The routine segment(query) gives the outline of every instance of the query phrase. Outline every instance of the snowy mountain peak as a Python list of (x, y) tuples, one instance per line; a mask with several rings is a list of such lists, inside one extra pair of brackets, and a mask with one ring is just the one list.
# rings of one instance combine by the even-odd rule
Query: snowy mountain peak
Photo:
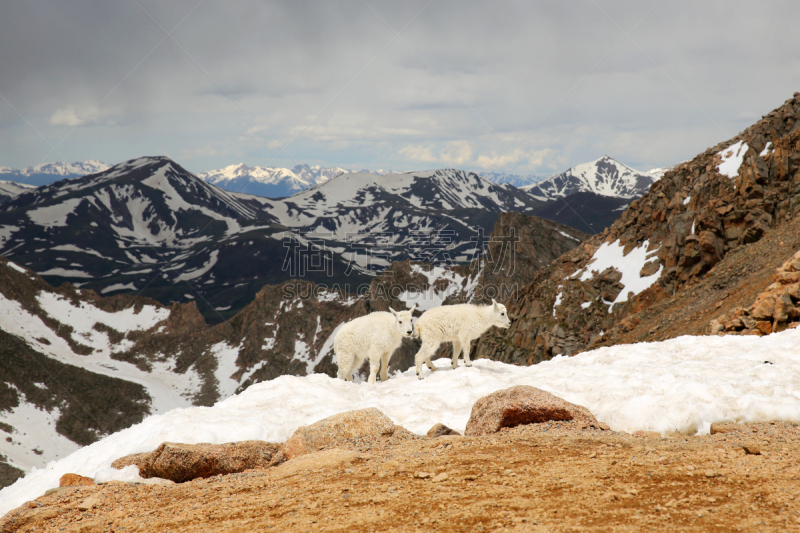
[(0, 167), (0, 179), (22, 183), (34, 186), (49, 184), (59, 180), (92, 174), (107, 170), (110, 166), (98, 160), (86, 160), (72, 163), (60, 162), (45, 163), (19, 170), (8, 167)]
[(535, 185), (522, 188), (539, 200), (548, 201), (563, 197), (580, 192), (590, 192), (598, 195), (629, 199), (636, 198), (644, 194), (655, 180), (653, 176), (633, 169), (605, 155), (600, 158), (590, 162), (577, 165), (558, 175)]
[(197, 175), (203, 180), (231, 192), (244, 193), (273, 198), (289, 196), (316, 184), (323, 183), (333, 177), (348, 171), (340, 168), (324, 168), (317, 166), (297, 165), (291, 169), (286, 168), (249, 166), (243, 163), (238, 163), (216, 170), (201, 173)]

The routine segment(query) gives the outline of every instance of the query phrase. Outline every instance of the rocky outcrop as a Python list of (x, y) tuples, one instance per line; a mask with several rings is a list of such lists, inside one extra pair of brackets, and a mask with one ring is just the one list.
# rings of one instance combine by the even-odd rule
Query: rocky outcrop
[(758, 296), (754, 304), (748, 308), (737, 307), (713, 320), (709, 323), (709, 334), (765, 335), (789, 328), (794, 328), (800, 325), (800, 252), (798, 252), (778, 268), (771, 285)]
[(86, 486), (90, 486), (95, 484), (94, 480), (90, 478), (76, 474), (68, 473), (63, 475), (60, 479), (59, 483), (59, 487)]
[(767, 234), (796, 216), (800, 210), (800, 92), (793, 98), (738, 135), (671, 169), (642, 197), (636, 200), (610, 228), (563, 255), (534, 278), (507, 307), (517, 318), (508, 330), (490, 332), (481, 339), (475, 355), (518, 364), (531, 364), (560, 354), (571, 355), (580, 351), (610, 343), (608, 333), (612, 328), (635, 329), (637, 325), (635, 315), (697, 284), (731, 252), (759, 241)]
[(319, 450), (335, 442), (353, 437), (391, 435), (394, 431), (395, 427), (391, 419), (375, 408), (367, 408), (338, 414), (324, 419), (310, 425), (299, 427), (288, 441), (284, 444), (287, 457), (292, 458)]
[(441, 423), (437, 423), (427, 432), (427, 436), (431, 438), (437, 438), (442, 436), (455, 435), (462, 435), (458, 432)]
[(600, 423), (585, 407), (573, 404), (544, 391), (530, 386), (516, 386), (501, 390), (479, 399), (474, 405), (465, 432), (465, 436), (484, 436), (494, 434), (502, 429), (528, 424), (542, 423), (549, 421), (575, 421), (589, 427), (600, 427)]
[(241, 472), (248, 469), (267, 468), (277, 465), (286, 460), (282, 445), (260, 441), (243, 441), (223, 444), (188, 444), (164, 442), (155, 451), (131, 455), (115, 460), (112, 464), (113, 468), (121, 469), (130, 465), (136, 465), (139, 469), (139, 475), (144, 478), (158, 477), (180, 483), (194, 479)]

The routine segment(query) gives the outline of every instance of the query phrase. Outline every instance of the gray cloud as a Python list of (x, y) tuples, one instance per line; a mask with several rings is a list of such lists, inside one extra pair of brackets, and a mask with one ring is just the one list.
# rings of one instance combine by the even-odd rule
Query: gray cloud
[[(196, 172), (242, 161), (252, 165), (310, 163), (353, 167), (428, 168), (441, 166), (545, 174), (607, 154), (640, 169), (675, 164), (736, 133), (800, 89), (800, 40), (793, 26), (800, 12), (797, 2), (613, 2), (603, 1), (545, 2), (246, 2), (152, 1), (102, 2), (32, 0), (0, 6), (0, 93), (25, 120), (0, 100), (0, 165), (20, 167), (36, 164), (51, 151), (39, 133), (68, 160), (94, 158), (113, 163), (138, 155), (166, 153)], [(173, 34), (176, 44), (159, 27)]]

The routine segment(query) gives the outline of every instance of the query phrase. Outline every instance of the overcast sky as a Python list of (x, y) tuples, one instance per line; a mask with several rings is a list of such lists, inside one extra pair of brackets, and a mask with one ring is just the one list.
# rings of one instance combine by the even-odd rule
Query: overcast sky
[(0, 165), (21, 168), (47, 161), (97, 159), (111, 164), (142, 155), (168, 155), (195, 173), (241, 162), (254, 166), (291, 166), (302, 163), (351, 168), (427, 169), (444, 167), (544, 175), (607, 155), (640, 170), (675, 164), (733, 136), (800, 90), (800, 1), (629, 1), (579, 0), (474, 2), (433, 0), (393, 2), (364, 1), (258, 2), (206, 0), (28, 1), (0, 2)]

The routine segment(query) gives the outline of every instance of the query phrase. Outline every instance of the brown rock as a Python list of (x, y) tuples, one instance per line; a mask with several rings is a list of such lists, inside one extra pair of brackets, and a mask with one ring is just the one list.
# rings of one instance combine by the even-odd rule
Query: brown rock
[(599, 422), (585, 407), (573, 404), (544, 391), (530, 386), (516, 386), (501, 390), (479, 399), (473, 406), (465, 433), (468, 436), (483, 436), (493, 434), (505, 427), (513, 427), (524, 424), (539, 423), (550, 421), (565, 421), (574, 420), (598, 428)]
[(768, 321), (756, 321), (756, 329), (764, 335), (769, 335), (772, 331), (772, 322)]
[(414, 433), (399, 425), (395, 425), (392, 434), (393, 437), (412, 436), (416, 435)]
[(761, 453), (760, 446), (756, 444), (747, 444), (742, 446), (744, 450), (747, 455), (761, 455)]
[(738, 430), (739, 428), (738, 424), (726, 423), (712, 423), (710, 429), (710, 434), (715, 435), (713, 434), (718, 434), (725, 433)]
[(70, 533), (101, 533), (105, 531), (105, 530), (101, 522), (95, 521), (91, 521), (89, 522), (84, 522), (80, 524), (74, 528), (70, 530)]
[(800, 271), (800, 252), (796, 252), (793, 257), (788, 260), (781, 266), (780, 270), (787, 272), (795, 272)]
[(657, 432), (640, 430), (633, 433), (634, 436), (640, 436), (648, 438), (661, 438), (661, 434)]
[(296, 474), (302, 472), (327, 470), (356, 462), (368, 458), (353, 451), (337, 449), (332, 449), (306, 454), (290, 460), (282, 464), (274, 470), (276, 474), (282, 476), (286, 476)]
[(132, 464), (139, 466), (139, 476), (146, 478), (157, 477), (171, 480), (179, 483), (193, 479), (240, 472), (248, 469), (272, 467), (285, 461), (282, 445), (260, 441), (243, 441), (234, 443), (218, 444), (201, 444), (163, 443), (153, 452), (130, 455), (116, 460), (112, 463), (112, 467), (120, 469)]
[(775, 299), (774, 296), (767, 296), (762, 298), (754, 305), (750, 315), (757, 320), (771, 320), (774, 312)]
[(650, 276), (656, 273), (659, 269), (661, 265), (658, 260), (654, 260), (645, 264), (642, 268), (640, 272), (640, 277), (645, 277)]
[(92, 509), (98, 505), (100, 501), (94, 496), (90, 496), (85, 499), (77, 505), (77, 509), (81, 511), (86, 511)]
[(290, 459), (310, 452), (319, 450), (331, 443), (344, 439), (367, 436), (392, 435), (395, 426), (391, 419), (375, 408), (368, 408), (338, 414), (319, 421), (311, 425), (298, 428), (289, 440), (285, 444), (286, 455)]
[(440, 423), (436, 423), (427, 433), (427, 437), (435, 438), (448, 435), (461, 435), (460, 433)]
[(65, 474), (60, 478), (59, 487), (86, 486), (94, 485), (95, 483), (93, 479), (75, 474), (69, 473)]

